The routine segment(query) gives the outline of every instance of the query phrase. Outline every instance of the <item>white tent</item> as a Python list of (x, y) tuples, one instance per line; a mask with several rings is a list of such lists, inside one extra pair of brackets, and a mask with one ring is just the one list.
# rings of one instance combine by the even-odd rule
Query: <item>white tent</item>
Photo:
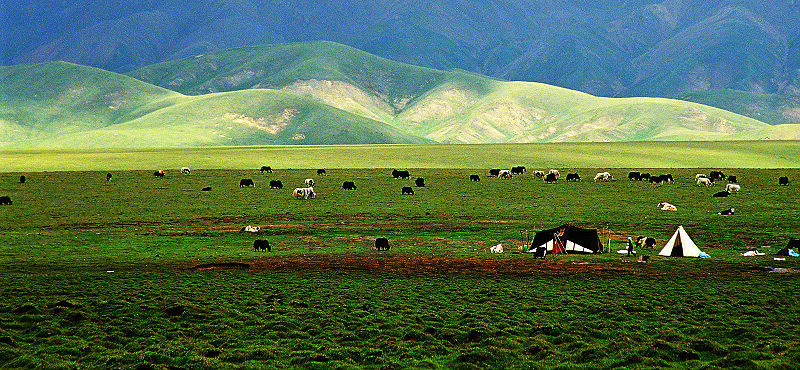
[(682, 226), (679, 226), (673, 235), (669, 240), (665, 246), (658, 254), (662, 256), (695, 257), (699, 257), (702, 252), (692, 240)]

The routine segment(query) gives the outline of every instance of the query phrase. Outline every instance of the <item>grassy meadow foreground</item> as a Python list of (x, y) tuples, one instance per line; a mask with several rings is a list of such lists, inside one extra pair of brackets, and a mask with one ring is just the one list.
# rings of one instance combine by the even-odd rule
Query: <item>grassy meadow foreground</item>
[[(570, 157), (558, 146), (466, 146), (434, 155), (427, 162), (413, 156), (437, 151), (437, 147), (381, 147), (194, 149), (128, 153), (133, 159), (114, 152), (3, 152), (0, 194), (11, 196), (14, 204), (0, 206), (0, 317), (0, 367), (301, 367), (324, 368), (351, 367), (656, 367), (794, 367), (800, 360), (800, 297), (797, 259), (775, 261), (773, 255), (800, 231), (800, 174), (795, 143), (771, 154), (756, 144), (740, 143), (694, 148), (690, 155), (714, 167), (669, 166), (642, 168), (632, 166), (602, 167), (603, 157), (586, 154), (647, 147), (637, 143), (610, 147), (587, 145)], [(568, 223), (610, 231), (602, 238), (613, 252), (624, 247), (626, 236), (648, 235), (657, 239), (657, 249), (638, 251), (653, 257), (679, 224), (683, 225), (700, 248), (712, 256), (711, 260), (654, 257), (652, 263), (636, 263), (634, 258), (615, 253), (591, 256), (548, 256), (544, 261), (511, 252), (524, 243), (525, 233)], [(506, 180), (487, 177), (488, 168), (516, 166), (580, 173), (584, 182), (546, 184), (529, 173)], [(725, 184), (698, 188), (693, 175), (717, 169), (736, 176), (743, 190), (726, 198), (711, 198)], [(673, 174), (676, 184), (658, 185), (625, 179), (629, 170)], [(295, 201), (290, 192), (307, 178), (315, 178), (317, 199)], [(736, 152), (736, 144), (751, 165), (724, 166), (725, 153)], [(459, 159), (475, 148), (493, 150), (497, 164), (486, 164), (491, 155), (477, 150), (474, 165)], [(411, 170), (412, 180), (395, 180), (390, 175), (392, 167)], [(254, 239), (269, 239), (273, 252), (253, 252)], [(374, 251), (376, 237), (388, 237), (393, 248), (387, 252)], [(594, 173), (611, 171), (616, 181), (593, 183)], [(678, 212), (658, 212), (655, 204), (664, 201), (677, 205)], [(501, 242), (508, 252), (492, 256), (487, 247)], [(767, 256), (741, 257), (740, 252), (757, 248)], [(246, 225), (262, 226), (258, 234), (239, 232)], [(759, 160), (791, 169), (757, 168)], [(269, 180), (282, 180), (285, 189), (269, 189)], [(167, 168), (166, 178), (154, 178), (153, 169)], [(239, 187), (242, 178), (254, 179), (256, 187)], [(779, 175), (793, 180), (789, 187), (777, 185)], [(178, 174), (181, 163), (193, 168), (191, 175)], [(260, 165), (273, 165), (275, 173), (260, 174)], [(400, 196), (402, 186), (412, 186), (416, 194)], [(716, 212), (734, 207), (735, 216), (718, 216)], [(354, 181), (356, 191), (342, 189), (343, 181)], [(426, 187), (414, 187), (415, 177), (424, 177)], [(642, 163), (667, 161), (641, 156)], [(328, 176), (316, 176), (316, 168), (326, 168)], [(470, 174), (481, 175), (481, 182), (469, 182)], [(193, 269), (211, 263), (221, 268)], [(677, 157), (677, 165), (692, 158)]]

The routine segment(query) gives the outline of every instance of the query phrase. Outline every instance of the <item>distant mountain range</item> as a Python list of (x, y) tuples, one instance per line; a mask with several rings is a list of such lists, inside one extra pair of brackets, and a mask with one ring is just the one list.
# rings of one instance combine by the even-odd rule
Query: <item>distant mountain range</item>
[(327, 40), (345, 44), (395, 61), (442, 70), (459, 69), (511, 81), (533, 81), (607, 97), (673, 97), (704, 90), (731, 89), (758, 93), (800, 95), (800, 0), (753, 1), (749, 0), (591, 0), (389, 0), (368, 2), (353, 0), (327, 1), (299, 0), (264, 1), (252, 0), (151, 0), (135, 2), (102, 1), (23, 0), (3, 5), (0, 21), (0, 62), (6, 65), (61, 60), (123, 73), (157, 63), (234, 47), (304, 41)]
[(579, 141), (800, 139), (800, 125), (772, 125), (728, 111), (687, 101), (658, 98), (605, 98), (540, 83), (503, 81), (460, 70), (443, 71), (399, 63), (333, 42), (307, 42), (227, 49), (148, 66), (123, 75), (91, 67), (59, 62), (0, 67), (0, 147), (158, 147), (212, 145), (430, 143), (490, 143)]

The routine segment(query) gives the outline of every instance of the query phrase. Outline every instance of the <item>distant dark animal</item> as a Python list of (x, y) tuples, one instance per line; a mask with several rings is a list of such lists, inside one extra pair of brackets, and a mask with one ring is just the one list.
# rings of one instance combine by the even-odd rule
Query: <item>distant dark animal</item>
[(547, 173), (544, 178), (544, 182), (549, 183), (556, 183), (557, 181), (557, 176), (553, 173)]
[(403, 179), (407, 179), (410, 178), (410, 174), (409, 171), (405, 170), (396, 170), (396, 169), (392, 171), (392, 174), (393, 178), (397, 179), (399, 178)]
[(470, 175), (470, 181), (480, 181), (480, 179), (479, 175)]
[(318, 169), (317, 171), (317, 175), (322, 176), (327, 176), (326, 170), (322, 169)]
[(263, 166), (260, 168), (260, 172), (263, 174), (265, 172), (269, 173), (273, 173), (273, 171), (271, 167), (269, 166)]
[(419, 178), (415, 179), (415, 185), (418, 187), (424, 187), (425, 185), (425, 183), (424, 178)]
[(534, 258), (545, 258), (547, 251), (547, 247), (545, 246), (541, 246), (532, 249), (532, 253)]
[(672, 177), (671, 175), (661, 174), (663, 175), (656, 176), (652, 176), (648, 179), (651, 183), (664, 184), (674, 182), (672, 181)]
[(113, 177), (111, 173), (107, 173), (106, 177), (106, 181), (112, 181), (112, 177)]
[(191, 172), (190, 168), (186, 167), (182, 167), (180, 170), (180, 173), (183, 174), (190, 174)]
[(255, 240), (253, 244), (254, 251), (267, 251), (271, 252), (271, 247), (268, 241), (266, 240)]
[(297, 199), (314, 199), (316, 194), (315, 193), (313, 187), (308, 187), (306, 188), (295, 188), (293, 191), (293, 196)]
[(560, 173), (559, 170), (554, 169), (550, 169), (548, 173), (553, 174), (557, 177), (560, 177)]
[(714, 194), (713, 193), (713, 197), (728, 197), (731, 193), (728, 191), (721, 191)]
[(659, 176), (666, 181), (664, 182), (670, 183), (674, 183), (674, 179), (672, 175), (670, 174), (663, 174)]
[(721, 212), (716, 213), (719, 215), (733, 215), (734, 213), (734, 208), (729, 208), (731, 209), (721, 211)]
[(728, 182), (733, 183), (737, 183), (737, 176), (733, 175), (729, 175), (731, 176), (728, 176)]
[(545, 176), (545, 171), (535, 170), (533, 174), (534, 174), (535, 177), (542, 178)]
[(10, 197), (8, 196), (0, 196), (0, 205), (12, 205), (13, 203)]
[(641, 173), (639, 172), (629, 172), (628, 177), (629, 180), (637, 180), (637, 181), (641, 180)]
[(283, 186), (282, 181), (278, 180), (271, 180), (269, 184), (270, 188), (273, 189), (277, 188), (278, 189), (283, 189)]
[(639, 236), (637, 239), (636, 244), (641, 248), (648, 248), (652, 249), (655, 245), (656, 241), (655, 239), (651, 237)]
[(156, 177), (162, 178), (165, 177), (166, 172), (163, 170), (158, 170), (156, 171), (152, 174)]
[(205, 187), (200, 190), (202, 191), (211, 191), (212, 189), (212, 187)]
[(402, 187), (401, 194), (401, 195), (410, 194), (408, 195), (413, 195), (415, 194), (413, 189), (410, 187)]
[(567, 174), (566, 179), (566, 181), (570, 182), (574, 182), (581, 181), (579, 174), (575, 173), (571, 173), (573, 174)]
[(251, 179), (241, 179), (239, 185), (241, 187), (248, 187), (252, 186), (253, 187), (255, 186), (253, 180)]
[(305, 179), (304, 184), (305, 182), (306, 187), (313, 187), (315, 184), (314, 180), (309, 178), (310, 179)]
[(344, 190), (356, 190), (356, 185), (351, 181), (345, 181), (342, 186)]
[(789, 185), (789, 181), (788, 177), (784, 176), (780, 177), (778, 182), (780, 186), (781, 185), (787, 186)]
[(517, 166), (511, 168), (511, 173), (514, 174), (522, 174), (526, 172), (526, 168), (523, 166)]
[(489, 175), (494, 177), (498, 177), (501, 170), (502, 169), (490, 169), (489, 174)]
[(25, 183), (26, 181), (26, 176), (22, 175), (21, 175), (19, 179), (20, 184), (21, 183)]
[(650, 173), (643, 173), (641, 174), (640, 175), (640, 180), (647, 180), (649, 181), (651, 177)]
[(382, 251), (389, 250), (390, 246), (387, 238), (377, 238), (375, 242), (375, 246), (377, 250)]
[(725, 180), (727, 178), (722, 171), (711, 171), (710, 174), (709, 178), (713, 181), (721, 180)]

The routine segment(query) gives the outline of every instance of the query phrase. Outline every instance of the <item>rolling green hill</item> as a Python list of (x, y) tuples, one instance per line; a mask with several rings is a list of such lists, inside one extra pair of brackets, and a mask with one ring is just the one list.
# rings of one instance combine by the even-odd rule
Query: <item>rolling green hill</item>
[(311, 42), (232, 49), (155, 65), (130, 73), (132, 77), (183, 93), (196, 94), (213, 91), (268, 87), (313, 98), (340, 109), (389, 124), (400, 130), (442, 143), (488, 143), (511, 142), (670, 140), (724, 140), (734, 133), (740, 139), (759, 139), (763, 137), (748, 132), (765, 128), (765, 123), (715, 108), (676, 100), (652, 98), (632, 98), (620, 99), (600, 98), (575, 91), (538, 83), (501, 81), (461, 71), (440, 71), (397, 63), (339, 44), (328, 42)]
[(346, 112), (304, 97), (267, 89), (239, 91), (198, 96), (187, 96), (151, 85), (129, 77), (93, 68), (57, 62), (33, 65), (24, 65), (0, 68), (0, 147), (172, 147), (206, 145), (305, 144), (427, 143), (431, 142), (399, 131), (383, 123)]
[(337, 43), (312, 42), (231, 49), (155, 65), (125, 75), (61, 62), (0, 67), (0, 147), (166, 147), (224, 145), (426, 143), (480, 143), (685, 140), (797, 139), (795, 130), (770, 125), (734, 113), (687, 101), (655, 98), (603, 98), (539, 83), (501, 81), (462, 71), (440, 71), (393, 62)]
[(680, 95), (677, 99), (713, 106), (753, 118), (772, 125), (789, 124), (800, 124), (800, 95), (789, 95), (761, 94), (729, 89), (727, 90), (714, 90), (698, 91)]

